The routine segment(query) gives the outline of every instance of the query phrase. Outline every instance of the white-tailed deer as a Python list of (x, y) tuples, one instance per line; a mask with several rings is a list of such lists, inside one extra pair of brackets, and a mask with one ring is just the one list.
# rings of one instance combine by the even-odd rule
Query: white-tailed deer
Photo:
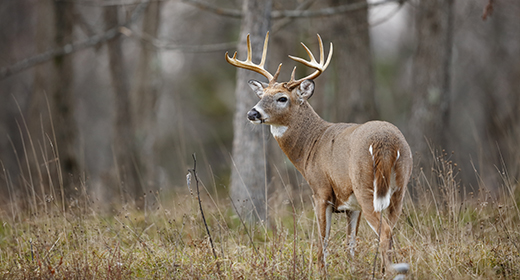
[[(347, 212), (350, 255), (354, 255), (356, 237), (361, 211), (370, 226), (380, 237), (380, 248), (384, 267), (390, 266), (391, 232), (401, 212), (403, 199), (412, 168), (412, 155), (408, 144), (399, 129), (390, 123), (381, 121), (371, 121), (363, 124), (341, 123), (330, 123), (320, 118), (307, 101), (314, 93), (314, 78), (318, 77), (327, 67), (331, 59), (333, 48), (331, 43), (328, 57), (325, 63), (323, 45), (319, 34), (320, 62), (316, 61), (309, 49), (302, 43), (310, 58), (310, 62), (290, 55), (290, 58), (316, 70), (311, 75), (295, 80), (295, 66), (289, 82), (276, 82), (282, 64), (280, 64), (274, 76), (264, 69), (269, 33), (267, 33), (264, 44), (262, 58), (260, 64), (254, 64), (251, 59), (251, 44), (247, 36), (248, 50), (247, 60), (243, 61), (238, 60), (235, 53), (231, 59), (226, 52), (226, 60), (232, 65), (260, 73), (268, 79), (268, 84), (251, 79), (248, 83), (261, 100), (248, 112), (248, 118), (252, 123), (270, 125), (272, 134), (283, 151), (308, 182), (312, 189), (321, 240), (319, 244), (318, 259), (321, 265), (325, 265), (326, 248), (330, 230), (332, 212)], [(381, 213), (388, 208), (385, 219)]]

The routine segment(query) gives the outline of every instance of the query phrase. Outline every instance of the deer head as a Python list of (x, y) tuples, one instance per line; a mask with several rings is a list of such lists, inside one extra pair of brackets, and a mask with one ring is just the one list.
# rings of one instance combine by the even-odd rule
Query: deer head
[(247, 69), (263, 75), (268, 79), (268, 83), (252, 80), (247, 82), (261, 100), (247, 113), (248, 118), (252, 123), (259, 124), (263, 123), (278, 126), (287, 126), (291, 121), (291, 112), (295, 111), (294, 107), (301, 106), (311, 97), (314, 91), (314, 84), (313, 79), (317, 78), (328, 66), (331, 60), (333, 49), (332, 43), (330, 43), (330, 52), (325, 63), (323, 45), (320, 35), (317, 35), (319, 43), (320, 53), (320, 62), (317, 61), (310, 50), (305, 44), (301, 43), (310, 57), (309, 61), (293, 56), (289, 56), (290, 58), (316, 70), (316, 71), (309, 75), (295, 81), (295, 73), (296, 67), (293, 68), (290, 81), (286, 82), (277, 82), (282, 64), (279, 65), (275, 75), (270, 74), (264, 67), (266, 58), (269, 33), (268, 31), (265, 38), (261, 62), (257, 64), (252, 63), (252, 53), (249, 35), (247, 37), (247, 44), (248, 52), (246, 61), (241, 61), (236, 58), (237, 53), (235, 52), (232, 58), (226, 53), (225, 58), (231, 64), (237, 67)]

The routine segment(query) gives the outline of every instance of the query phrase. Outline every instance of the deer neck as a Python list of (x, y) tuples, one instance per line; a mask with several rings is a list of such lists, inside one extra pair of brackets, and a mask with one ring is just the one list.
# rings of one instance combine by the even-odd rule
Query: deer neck
[(298, 170), (303, 171), (309, 157), (315, 147), (315, 143), (321, 136), (324, 132), (331, 124), (322, 119), (306, 101), (304, 104), (300, 105), (294, 113), (287, 126), (275, 125), (271, 125), (271, 132), (282, 150), (295, 166)]

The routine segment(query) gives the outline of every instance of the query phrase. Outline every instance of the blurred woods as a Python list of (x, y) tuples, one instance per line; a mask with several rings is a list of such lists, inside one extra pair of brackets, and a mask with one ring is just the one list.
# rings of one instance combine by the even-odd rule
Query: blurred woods
[[(152, 206), (157, 191), (171, 195), (185, 187), (185, 174), (192, 165), (191, 154), (196, 153), (199, 160), (198, 171), (208, 190), (226, 196), (229, 192), (246, 212), (263, 219), (267, 216), (269, 203), (280, 202), (286, 187), (303, 190), (300, 177), (279, 149), (265, 126), (252, 125), (246, 119), (246, 113), (258, 99), (245, 83), (252, 78), (263, 80), (258, 74), (236, 69), (224, 61), (224, 53), (238, 51), (238, 59), (246, 59), (246, 34), (251, 34), (254, 61), (259, 62), (265, 32), (271, 30), (266, 68), (272, 73), (279, 63), (284, 63), (279, 80), (288, 80), (294, 63), (286, 55), (307, 56), (298, 42), (303, 42), (317, 53), (316, 33), (321, 34), (328, 53), (328, 42), (333, 41), (335, 49), (330, 68), (316, 81), (316, 91), (310, 102), (324, 119), (334, 122), (363, 122), (373, 119), (388, 120), (401, 128), (415, 152), (416, 172), (423, 166), (426, 171), (433, 160), (431, 149), (445, 149), (461, 169), (459, 178), (468, 189), (485, 183), (491, 190), (499, 187), (497, 170), (507, 171), (512, 178), (518, 178), (520, 171), (520, 109), (520, 2), (514, 0), (492, 1), (419, 0), (401, 1), (332, 0), (324, 1), (300, 0), (285, 1), (235, 0), (180, 1), (20, 0), (0, 3), (0, 162), (2, 166), (0, 189), (2, 205), (15, 203), (38, 212), (49, 201), (60, 201), (62, 206), (74, 204), (75, 198), (85, 195), (101, 205), (134, 205), (141, 209)], [(310, 71), (299, 65), (296, 73), (300, 77)]]

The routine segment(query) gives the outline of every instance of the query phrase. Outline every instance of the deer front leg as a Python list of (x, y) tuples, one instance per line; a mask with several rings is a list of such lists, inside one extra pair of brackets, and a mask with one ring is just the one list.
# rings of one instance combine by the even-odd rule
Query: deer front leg
[(356, 240), (357, 232), (358, 230), (361, 211), (356, 211), (348, 210), (346, 211), (347, 221), (347, 234), (349, 237), (348, 246), (350, 253), (351, 257), (354, 257), (355, 253)]
[(315, 203), (316, 207), (315, 211), (317, 216), (318, 222), (319, 237), (318, 248), (318, 261), (320, 268), (325, 267), (326, 263), (326, 259), (327, 253), (326, 249), (327, 247), (330, 230), (331, 223), (332, 209), (332, 203), (328, 200), (319, 198), (315, 198)]

